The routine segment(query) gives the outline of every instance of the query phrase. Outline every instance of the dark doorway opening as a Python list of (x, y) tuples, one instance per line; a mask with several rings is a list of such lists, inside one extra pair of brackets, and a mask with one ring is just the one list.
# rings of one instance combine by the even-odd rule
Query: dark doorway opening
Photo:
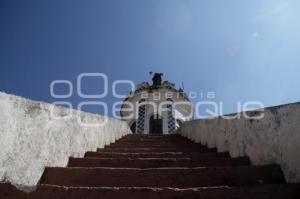
[(158, 116), (160, 115), (154, 115), (150, 117), (149, 123), (150, 131), (149, 130), (150, 134), (162, 134), (163, 132), (163, 121), (161, 117)]
[(132, 122), (134, 123), (130, 126), (130, 128), (133, 134), (134, 133), (135, 135), (136, 131), (136, 122)]

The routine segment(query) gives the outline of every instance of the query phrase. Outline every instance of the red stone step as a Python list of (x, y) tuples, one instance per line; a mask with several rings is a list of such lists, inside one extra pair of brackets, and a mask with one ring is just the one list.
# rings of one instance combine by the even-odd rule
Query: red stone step
[[(173, 140), (174, 141), (170, 140), (156, 140), (140, 139), (136, 139), (134, 140), (119, 140), (115, 143), (113, 144), (135, 144), (139, 143), (144, 144), (168, 144), (166, 143), (171, 144), (176, 144), (177, 142)], [(182, 142), (181, 143), (189, 144), (188, 143), (190, 142), (184, 142), (186, 141)]]
[(146, 136), (138, 137), (132, 137), (126, 136), (122, 138), (117, 141), (125, 141), (140, 140), (144, 140), (149, 141), (147, 140), (158, 141), (179, 141), (192, 142), (192, 141), (188, 139), (181, 136), (164, 136), (160, 138), (150, 138)]
[(192, 158), (207, 157), (230, 157), (229, 153), (225, 152), (220, 153), (212, 152), (190, 152), (186, 153), (180, 152), (138, 152), (134, 153), (130, 152), (108, 152), (102, 151), (104, 152), (87, 152), (84, 157), (89, 157), (112, 158), (110, 157), (117, 158), (122, 158), (126, 157), (131, 158), (179, 158), (188, 157)]
[(176, 145), (180, 144), (185, 145), (191, 144), (192, 145), (195, 143), (189, 142), (188, 142), (180, 140), (163, 140), (165, 141), (161, 140), (120, 140), (113, 144), (163, 144), (161, 145), (166, 144), (171, 144)]
[(124, 142), (122, 143), (116, 142), (116, 143), (105, 146), (105, 148), (123, 147), (160, 147), (158, 148), (165, 147), (176, 147), (180, 148), (181, 147), (191, 147), (202, 148), (206, 148), (206, 147), (199, 144), (189, 143), (187, 143), (179, 145), (175, 143), (171, 143), (167, 142), (163, 143), (156, 142), (158, 143), (141, 143), (131, 142), (133, 143), (128, 142)]
[(188, 140), (173, 139), (167, 140), (163, 140), (155, 139), (157, 140), (147, 139), (126, 139), (122, 140), (119, 140), (115, 143), (124, 144), (136, 144), (140, 143), (147, 144), (168, 144), (196, 144)]
[(245, 157), (241, 158), (232, 158), (234, 159), (219, 157), (207, 157), (205, 158), (192, 159), (188, 158), (70, 158), (68, 165), (70, 167), (101, 167), (132, 168), (147, 168), (168, 167), (193, 167), (226, 166), (250, 165), (249, 159)]
[(169, 136), (155, 137), (151, 137), (145, 136), (133, 137), (127, 136), (123, 138), (122, 138), (119, 140), (120, 142), (125, 141), (132, 141), (130, 142), (135, 141), (146, 142), (151, 141), (149, 142), (154, 141), (173, 141), (177, 142), (175, 141), (182, 142), (191, 142), (190, 140), (183, 138), (179, 136)]
[(185, 143), (192, 142), (189, 140), (178, 136), (176, 137), (169, 137), (165, 136), (167, 137), (157, 138), (140, 137), (125, 137), (118, 140), (120, 142), (133, 142), (137, 141), (144, 142), (175, 142), (187, 142)]
[(179, 141), (181, 140), (175, 141), (174, 140), (168, 141), (159, 141), (161, 140), (153, 141), (141, 141), (137, 140), (133, 141), (123, 141), (121, 140), (107, 146), (112, 146), (119, 145), (124, 146), (128, 145), (137, 146), (152, 145), (163, 146), (170, 145), (179, 147), (182, 146), (193, 147), (191, 146), (203, 147), (207, 147), (200, 144), (198, 144), (188, 141)]
[(198, 198), (223, 199), (296, 199), (300, 198), (300, 184), (275, 184), (254, 186), (234, 187), (223, 186), (215, 187), (197, 187), (184, 189), (172, 188), (168, 188), (136, 187), (69, 187), (49, 185), (39, 185), (36, 191), (28, 194), (20, 191), (11, 185), (5, 183), (0, 185), (0, 198), (3, 199), (100, 199), (122, 199), (126, 198), (135, 199), (171, 199), (175, 198), (192, 199)]
[(172, 138), (177, 137), (182, 138), (181, 135), (177, 134), (163, 134), (159, 135), (147, 134), (129, 134), (125, 136), (120, 139), (133, 138), (149, 138), (147, 139), (156, 138), (160, 138), (158, 139), (165, 138)]
[(126, 198), (135, 199), (192, 199), (200, 198), (219, 199), (293, 199), (300, 198), (300, 185), (291, 185), (279, 184), (277, 185), (265, 185), (241, 187), (197, 187), (189, 189), (167, 188), (157, 188), (145, 187), (141, 188), (135, 187), (79, 187), (81, 188), (73, 187), (68, 187), (45, 185), (40, 185), (37, 191), (31, 194), (30, 198), (35, 199), (100, 199), (122, 199)]
[(19, 190), (15, 187), (12, 185), (8, 183), (0, 183), (0, 199), (26, 199), (28, 196), (29, 195)]
[[(164, 145), (158, 144), (123, 144), (119, 144), (118, 143), (110, 145), (103, 147), (108, 149), (113, 148), (160, 148), (169, 148), (186, 149), (194, 149), (196, 150), (207, 149), (205, 150), (209, 149), (209, 148), (201, 146), (202, 145), (195, 145), (187, 144), (183, 145), (171, 144), (162, 144)], [(210, 148), (210, 150), (216, 150), (216, 148)]]
[(110, 148), (105, 148), (107, 147), (100, 149), (96, 150), (99, 152), (200, 152), (217, 152), (216, 149), (200, 148), (174, 148), (176, 147), (168, 148), (149, 148), (145, 147), (137, 148), (139, 147), (133, 148), (118, 147)]
[(275, 165), (269, 165), (267, 166), (241, 166), (231, 167), (233, 166), (219, 167), (193, 168), (161, 168), (143, 169), (121, 168), (62, 168), (46, 168), (41, 180), (41, 184), (49, 184), (65, 186), (87, 186), (101, 187), (99, 186), (110, 187), (122, 186), (131, 187), (171, 187), (184, 188), (204, 186), (220, 186), (224, 185), (231, 186), (237, 186), (261, 184), (280, 183), (284, 183), (285, 181), (283, 175), (279, 166)]
[(203, 148), (207, 148), (207, 147), (200, 144), (193, 143), (187, 142), (189, 143), (183, 143), (179, 144), (170, 142), (156, 142), (152, 143), (146, 142), (141, 143), (139, 142), (118, 142), (105, 146), (108, 147), (125, 147), (123, 146), (130, 147), (145, 147), (143, 146), (150, 147), (148, 146), (157, 147), (192, 147)]
[(22, 193), (10, 185), (6, 184), (0, 184), (0, 199), (54, 199), (80, 199), (84, 198), (89, 199), (116, 199), (120, 198), (141, 199), (162, 199), (181, 198), (185, 199), (204, 198), (217, 199), (221, 198), (240, 199), (259, 199), (300, 198), (300, 184), (286, 185), (285, 180), (280, 167), (276, 165), (258, 166), (250, 166), (249, 158), (230, 158), (229, 153), (217, 153), (215, 149), (208, 149), (200, 144), (196, 144), (178, 135), (128, 135), (113, 144), (95, 152), (87, 152), (84, 158), (70, 158), (68, 168), (46, 168), (36, 192), (29, 194)]

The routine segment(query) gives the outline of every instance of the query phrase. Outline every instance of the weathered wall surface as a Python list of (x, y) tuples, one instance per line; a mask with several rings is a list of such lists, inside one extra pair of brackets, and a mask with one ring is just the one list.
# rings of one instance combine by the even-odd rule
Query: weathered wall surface
[[(210, 147), (217, 147), (218, 151), (221, 152), (229, 151), (232, 157), (245, 156), (246, 154), (254, 165), (274, 164), (279, 164), (283, 170), (287, 181), (290, 182), (300, 182), (300, 103), (297, 103), (275, 107), (271, 107), (264, 110), (265, 117), (260, 120), (249, 120), (244, 117), (241, 119), (231, 119), (231, 120), (219, 118), (214, 119), (196, 120), (184, 123), (182, 127), (177, 132), (188, 138), (196, 142), (199, 142)], [(248, 113), (254, 115), (258, 113), (253, 111)]]
[[(44, 170), (45, 166), (49, 166), (53, 167), (58, 166), (62, 167), (67, 165), (69, 156), (76, 157), (82, 157), (86, 151), (93, 151), (106, 145), (111, 143), (125, 135), (130, 133), (127, 123), (115, 119), (87, 113), (76, 110), (59, 107), (45, 103), (37, 102), (0, 92), (0, 181), (10, 182), (15, 185), (24, 190), (34, 187), (38, 182)], [(78, 117), (85, 121), (100, 123), (107, 119), (107, 124), (100, 126), (92, 126), (94, 127), (80, 125), (78, 121)], [(57, 116), (64, 117), (57, 120), (51, 116), (51, 109)], [(73, 116), (66, 117), (70, 112)]]

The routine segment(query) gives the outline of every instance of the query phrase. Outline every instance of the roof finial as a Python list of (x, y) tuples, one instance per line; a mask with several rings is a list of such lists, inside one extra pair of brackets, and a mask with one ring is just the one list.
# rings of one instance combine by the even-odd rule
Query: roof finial
[(163, 73), (155, 73), (152, 79), (153, 83), (153, 86), (160, 86), (162, 84), (162, 80), (161, 76), (163, 76)]

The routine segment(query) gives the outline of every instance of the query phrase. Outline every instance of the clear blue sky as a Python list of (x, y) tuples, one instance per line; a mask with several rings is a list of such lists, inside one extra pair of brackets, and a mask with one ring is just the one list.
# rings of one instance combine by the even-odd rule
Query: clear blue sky
[[(76, 76), (83, 72), (99, 72), (107, 74), (110, 82), (119, 79), (129, 79), (137, 83), (150, 79), (148, 71), (163, 72), (168, 80), (175, 82), (178, 87), (183, 80), (186, 91), (206, 92), (211, 91), (216, 92), (216, 101), (223, 101), (226, 113), (235, 112), (237, 101), (260, 100), (267, 106), (300, 101), (300, 54), (300, 0), (253, 0), (249, 1), (233, 0), (222, 1), (216, 0), (151, 0), (50, 0), (30, 0), (24, 1), (0, 0), (0, 90), (32, 99), (50, 102), (56, 101), (49, 94), (49, 84), (54, 79), (66, 79), (76, 83)], [(97, 82), (90, 81), (85, 89), (92, 92), (100, 88)], [(82, 100), (75, 94), (69, 99), (75, 107)], [(101, 100), (110, 104), (114, 101), (111, 95)], [(122, 92), (127, 92), (126, 88), (121, 88)], [(92, 109), (87, 111), (98, 112)]]

